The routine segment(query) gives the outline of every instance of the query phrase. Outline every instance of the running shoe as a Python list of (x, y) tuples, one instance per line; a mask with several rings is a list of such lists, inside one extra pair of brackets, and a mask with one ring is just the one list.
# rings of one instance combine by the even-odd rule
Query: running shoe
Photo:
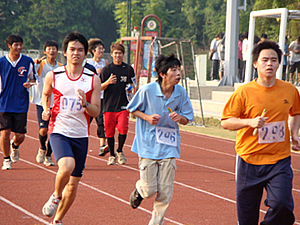
[(99, 156), (104, 156), (109, 152), (109, 148), (108, 145), (104, 145), (100, 147), (99, 152)]
[(62, 220), (54, 220), (56, 221), (52, 221), (49, 225), (62, 225)]
[(137, 190), (136, 188), (131, 194), (130, 197), (129, 201), (132, 208), (134, 209), (138, 207), (141, 203), (143, 199), (142, 197)]
[(11, 153), (10, 156), (11, 157), (11, 161), (15, 163), (19, 160), (20, 157), (19, 150), (12, 147), (13, 141), (12, 139), (10, 142)]
[(126, 160), (123, 150), (122, 152), (117, 152), (118, 162), (120, 164), (125, 164), (127, 162), (127, 158)]
[(43, 207), (42, 211), (44, 216), (52, 217), (54, 215), (61, 200), (61, 197), (56, 196), (53, 194), (52, 194), (49, 199)]
[(44, 161), (44, 165), (47, 166), (54, 166), (55, 165), (53, 161), (51, 156), (46, 156)]
[(12, 161), (9, 159), (4, 159), (3, 163), (2, 170), (11, 170), (12, 168)]
[(36, 157), (36, 161), (39, 163), (43, 163), (45, 160), (45, 158), (46, 150), (40, 149), (39, 147), (38, 153)]
[(116, 164), (116, 160), (114, 156), (110, 156), (108, 159), (107, 165), (115, 165)]

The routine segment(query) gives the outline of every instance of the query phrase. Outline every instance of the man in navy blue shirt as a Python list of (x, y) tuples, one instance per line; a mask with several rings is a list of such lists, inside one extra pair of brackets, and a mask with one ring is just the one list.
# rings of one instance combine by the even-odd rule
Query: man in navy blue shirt
[[(11, 35), (6, 39), (6, 43), (9, 49), (9, 53), (7, 55), (0, 58), (0, 133), (0, 145), (4, 158), (2, 170), (7, 170), (11, 169), (12, 162), (17, 162), (19, 159), (19, 152), (18, 148), (25, 138), (27, 119), (27, 115), (29, 104), (29, 97), (28, 88), (35, 84), (36, 78), (36, 73), (34, 67), (34, 63), (31, 58), (21, 54), (23, 47), (23, 40), (21, 36), (17, 35)], [(10, 136), (11, 132), (15, 132), (12, 140), (10, 140)]]

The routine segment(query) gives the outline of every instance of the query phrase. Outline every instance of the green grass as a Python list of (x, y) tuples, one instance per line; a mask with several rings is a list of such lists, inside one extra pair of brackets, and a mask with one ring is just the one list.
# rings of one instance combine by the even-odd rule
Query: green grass
[(204, 120), (205, 128), (203, 125), (202, 118), (195, 116), (195, 121), (184, 126), (180, 124), (180, 129), (183, 130), (201, 134), (224, 138), (228, 139), (235, 140), (237, 131), (232, 131), (226, 130), (221, 127), (221, 123), (219, 119), (215, 119), (211, 117), (205, 117)]

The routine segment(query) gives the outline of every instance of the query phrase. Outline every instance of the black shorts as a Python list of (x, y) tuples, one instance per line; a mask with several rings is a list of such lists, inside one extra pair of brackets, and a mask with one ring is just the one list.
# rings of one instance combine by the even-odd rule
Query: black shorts
[(0, 112), (0, 130), (10, 129), (12, 132), (19, 133), (27, 133), (27, 113), (14, 113)]
[(300, 60), (299, 62), (295, 62), (295, 63), (289, 65), (289, 73), (294, 73), (296, 70), (297, 67), (298, 73), (300, 73)]

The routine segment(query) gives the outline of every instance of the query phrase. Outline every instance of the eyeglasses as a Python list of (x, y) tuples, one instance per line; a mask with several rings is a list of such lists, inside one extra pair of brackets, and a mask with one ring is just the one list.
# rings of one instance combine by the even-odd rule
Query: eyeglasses
[(100, 51), (104, 51), (106, 50), (102, 47), (98, 47), (98, 48)]

